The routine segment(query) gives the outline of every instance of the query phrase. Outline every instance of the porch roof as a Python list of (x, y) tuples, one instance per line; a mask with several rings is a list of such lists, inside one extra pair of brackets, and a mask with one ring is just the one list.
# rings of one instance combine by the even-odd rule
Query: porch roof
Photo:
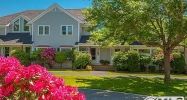
[(52, 46), (49, 45), (38, 45), (35, 47), (47, 47), (45, 48), (50, 47)]
[(5, 35), (0, 35), (0, 44), (17, 44), (15, 45), (20, 44), (32, 44), (33, 43), (32, 39), (32, 35), (31, 37), (30, 33), (9, 33)]
[[(94, 43), (86, 43), (87, 41), (88, 39), (89, 41), (90, 35), (82, 35), (80, 39), (80, 42), (76, 42), (75, 45), (94, 45)], [(135, 41), (132, 43), (128, 45), (143, 45), (141, 42)], [(126, 40), (125, 38), (123, 43), (120, 44), (123, 45), (124, 45), (126, 41)]]

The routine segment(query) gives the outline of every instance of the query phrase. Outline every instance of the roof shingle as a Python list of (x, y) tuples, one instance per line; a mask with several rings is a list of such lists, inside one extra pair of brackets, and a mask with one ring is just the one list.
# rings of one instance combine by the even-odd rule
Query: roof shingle
[(30, 33), (9, 33), (6, 35), (0, 35), (0, 44), (32, 44), (33, 43), (32, 40), (32, 35), (31, 37)]
[[(27, 11), (20, 12), (13, 14), (1, 17), (0, 18), (0, 25), (6, 25), (12, 21), (12, 20), (20, 15), (24, 15), (26, 17), (30, 20), (31, 20), (44, 11), (45, 10), (25, 10)], [(76, 17), (83, 21), (84, 21), (84, 17), (85, 18), (83, 14), (82, 15), (82, 10), (85, 10), (83, 9), (65, 9)]]

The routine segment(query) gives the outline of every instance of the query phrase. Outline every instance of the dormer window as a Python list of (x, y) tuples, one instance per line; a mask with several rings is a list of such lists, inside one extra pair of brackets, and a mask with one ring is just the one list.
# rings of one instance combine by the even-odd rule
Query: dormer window
[(19, 19), (15, 21), (14, 24), (14, 31), (19, 31), (20, 25), (20, 20)]
[(26, 26), (27, 22), (28, 21), (24, 20), (24, 31), (29, 31), (29, 26)]

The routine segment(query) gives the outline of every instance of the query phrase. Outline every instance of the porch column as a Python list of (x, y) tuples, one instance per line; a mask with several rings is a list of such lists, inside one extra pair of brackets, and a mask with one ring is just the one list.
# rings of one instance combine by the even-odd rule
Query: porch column
[(113, 56), (113, 48), (110, 48), (110, 64), (112, 65), (113, 64), (112, 60)]
[(152, 49), (150, 49), (150, 57), (152, 57)]
[(97, 58), (96, 59), (98, 60), (95, 62), (99, 64), (100, 62), (100, 48), (98, 47), (96, 48), (96, 52)]
[(79, 46), (77, 46), (77, 51), (79, 51)]
[(3, 47), (4, 49), (3, 45), (0, 49), (1, 49), (0, 55), (3, 56), (4, 56), (3, 51)]

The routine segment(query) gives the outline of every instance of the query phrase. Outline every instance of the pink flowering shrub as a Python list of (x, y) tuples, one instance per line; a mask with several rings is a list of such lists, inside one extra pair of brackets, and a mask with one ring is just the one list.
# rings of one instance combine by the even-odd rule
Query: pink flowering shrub
[(0, 56), (0, 100), (8, 99), (15, 100), (36, 100), (34, 99), (43, 100), (85, 100), (85, 95), (80, 93), (76, 87), (68, 86), (64, 85), (64, 80), (61, 78), (57, 78), (51, 74), (47, 72), (45, 68), (38, 65), (31, 65), (27, 67), (21, 66), (20, 62), (16, 59), (13, 57), (6, 58)]
[(56, 50), (53, 48), (46, 48), (42, 50), (40, 54), (41, 58), (42, 61), (43, 59), (44, 63), (48, 64), (51, 69), (55, 63), (54, 58), (56, 54)]

